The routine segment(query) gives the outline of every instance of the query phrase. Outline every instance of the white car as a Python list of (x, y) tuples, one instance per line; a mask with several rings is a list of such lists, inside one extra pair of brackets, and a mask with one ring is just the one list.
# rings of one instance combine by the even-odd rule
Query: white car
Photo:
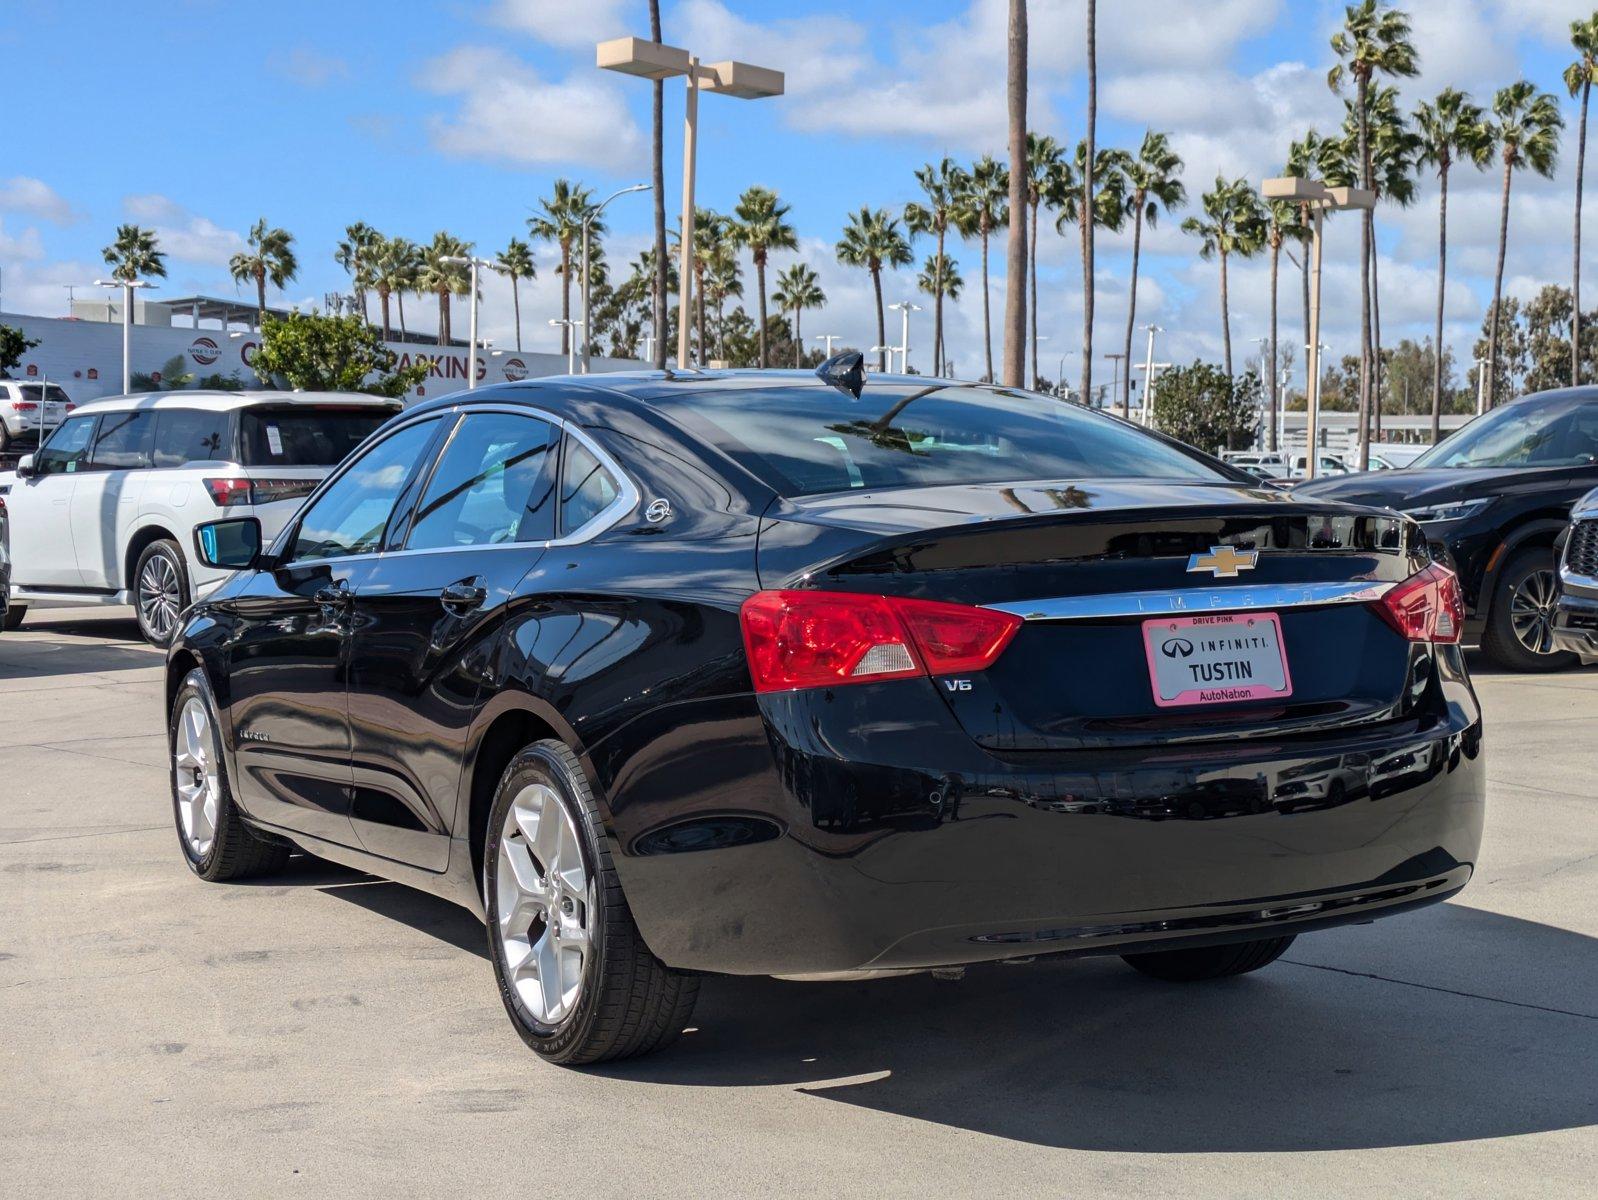
[(32, 448), (39, 444), (42, 433), (47, 433), (59, 425), (74, 408), (67, 394), (57, 383), (0, 379), (0, 454), (15, 453), (20, 448)]
[(401, 407), (399, 400), (344, 393), (176, 391), (105, 399), (78, 407), (35, 454), (22, 457), (15, 472), (0, 475), (11, 578), (6, 628), (15, 628), (29, 605), (134, 605), (141, 633), (156, 646), (169, 642), (183, 609), (220, 583), (228, 573), (201, 566), (193, 542), (193, 526), (223, 516), (257, 516), (267, 539), (273, 538), (326, 473)]
[[(1350, 468), (1344, 460), (1326, 451), (1321, 451), (1318, 457), (1316, 467), (1316, 476), (1322, 478), (1334, 475), (1342, 475), (1350, 473)], [(1289, 460), (1289, 474), (1292, 479), (1302, 479), (1306, 476), (1307, 460), (1305, 455), (1293, 455)]]
[(1377, 443), (1370, 447), (1370, 469), (1403, 469), (1408, 467), (1427, 450), (1431, 449), (1430, 445), (1387, 443)]

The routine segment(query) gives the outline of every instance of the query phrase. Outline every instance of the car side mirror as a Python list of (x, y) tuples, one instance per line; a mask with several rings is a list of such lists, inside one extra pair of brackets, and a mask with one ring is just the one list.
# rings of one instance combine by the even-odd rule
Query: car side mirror
[(33, 454), (22, 455), (15, 467), (15, 472), (19, 478), (33, 478), (36, 474), (35, 459)]
[(262, 556), (262, 528), (256, 517), (243, 517), (206, 522), (196, 526), (194, 534), (196, 553), (201, 565), (226, 570), (248, 570), (258, 565)]

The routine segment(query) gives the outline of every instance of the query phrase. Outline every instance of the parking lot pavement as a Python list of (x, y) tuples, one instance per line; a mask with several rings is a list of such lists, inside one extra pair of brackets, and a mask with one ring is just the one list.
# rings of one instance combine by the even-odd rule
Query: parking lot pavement
[(205, 886), (182, 867), (171, 827), (161, 711), (161, 655), (141, 645), (127, 615), (40, 613), (0, 641), (0, 1081), (0, 1175), (7, 1195), (444, 1195), (555, 1191), (596, 1195), (927, 1194), (1198, 1196), (1592, 1196), (1598, 1165), (1598, 670), (1543, 677), (1478, 674), (1489, 721), (1490, 814), (1482, 864), (1462, 900), (1399, 919), (1302, 938), (1282, 963), (1254, 976), (1200, 989), (1153, 984), (1111, 960), (975, 969), (959, 984), (920, 977), (867, 984), (798, 985), (765, 980), (706, 980), (692, 1033), (659, 1057), (582, 1072), (540, 1064), (512, 1033), (495, 992), (480, 927), (463, 909), (333, 866), (298, 858), (284, 875), (253, 886)]

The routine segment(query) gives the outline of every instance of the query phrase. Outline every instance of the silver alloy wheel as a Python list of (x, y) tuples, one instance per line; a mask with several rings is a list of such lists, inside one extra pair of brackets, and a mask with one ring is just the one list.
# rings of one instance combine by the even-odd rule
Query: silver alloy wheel
[(500, 935), (498, 942), (507, 978), (528, 1011), (540, 1024), (555, 1025), (571, 1012), (579, 999), (592, 946), (593, 883), (584, 864), (578, 830), (569, 812), (553, 788), (536, 782), (518, 792), (506, 813), (497, 856), (497, 916)]
[(1537, 570), (1524, 578), (1515, 588), (1510, 599), (1510, 620), (1514, 634), (1524, 648), (1534, 654), (1545, 655), (1555, 652), (1552, 634), (1557, 607), (1557, 587), (1553, 570), (1549, 568)]
[(156, 638), (164, 641), (170, 637), (176, 626), (181, 609), (181, 583), (176, 566), (165, 553), (155, 553), (146, 560), (138, 582), (138, 606), (146, 627)]
[(215, 834), (220, 796), (216, 744), (209, 709), (199, 696), (191, 696), (182, 707), (174, 737), (174, 775), (182, 834), (192, 855), (197, 859), (204, 857), (211, 845)]

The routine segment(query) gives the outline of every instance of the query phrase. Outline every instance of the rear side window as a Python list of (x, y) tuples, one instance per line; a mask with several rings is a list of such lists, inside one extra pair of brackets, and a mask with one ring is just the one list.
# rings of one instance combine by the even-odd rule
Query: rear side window
[(93, 448), (89, 468), (95, 470), (123, 470), (149, 468), (152, 464), (152, 450), (156, 413), (150, 410), (107, 413), (102, 417), (100, 429)]
[(560, 492), (561, 499), (560, 518), (561, 536), (570, 536), (606, 509), (620, 494), (619, 483), (591, 451), (576, 438), (568, 438), (563, 461)]
[(219, 411), (162, 409), (157, 412), (153, 456), (154, 465), (159, 468), (179, 467), (191, 462), (226, 460), (231, 453), (228, 441), (229, 414)]
[(555, 429), (544, 420), (507, 413), (478, 413), (465, 415), (440, 457), (405, 544), (412, 549), (549, 541), (554, 535), (554, 486), (552, 461), (559, 443)]
[(71, 473), (85, 469), (89, 447), (96, 422), (95, 416), (83, 416), (68, 419), (53, 433), (35, 457), (35, 472), (40, 475)]
[(393, 413), (381, 408), (342, 409), (257, 407), (242, 410), (240, 417), (241, 461), (246, 466), (299, 467), (329, 467), (340, 462), (371, 433), (384, 423)]

